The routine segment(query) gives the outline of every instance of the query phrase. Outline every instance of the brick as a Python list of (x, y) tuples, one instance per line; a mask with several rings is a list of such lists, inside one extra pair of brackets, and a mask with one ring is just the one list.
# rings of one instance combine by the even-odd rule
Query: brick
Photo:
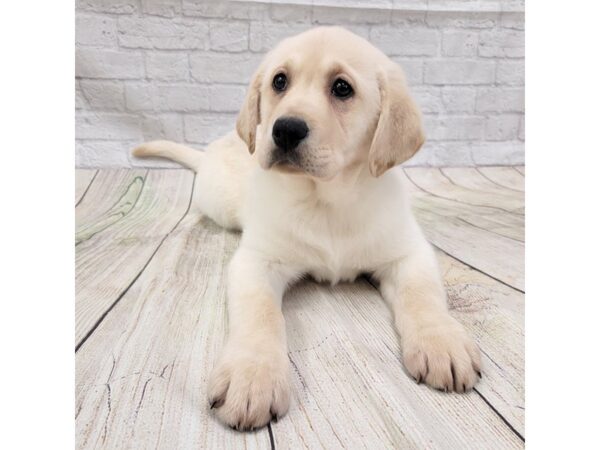
[(500, 84), (522, 86), (525, 84), (525, 71), (524, 60), (518, 61), (497, 61), (496, 82)]
[(186, 16), (193, 16), (211, 18), (238, 19), (247, 19), (261, 21), (268, 20), (268, 5), (263, 3), (245, 2), (236, 2), (235, 6), (228, 2), (224, 1), (190, 0), (183, 0), (183, 14)]
[(129, 153), (133, 147), (131, 143), (120, 141), (76, 141), (76, 167), (83, 168), (110, 168), (129, 167), (130, 163), (128, 157)]
[(487, 142), (473, 143), (471, 146), (471, 152), (475, 165), (524, 165), (524, 147), (522, 142), (513, 142)]
[(423, 113), (439, 113), (443, 111), (440, 88), (434, 87), (421, 86), (416, 88), (411, 89), (411, 93), (415, 101)]
[(235, 128), (236, 114), (223, 115), (207, 114), (205, 115), (185, 115), (184, 120), (185, 139), (189, 142), (200, 143), (206, 144), (213, 141), (225, 135)]
[(86, 109), (89, 107), (81, 89), (79, 82), (79, 80), (76, 80), (75, 91), (75, 108), (78, 109)]
[(524, 164), (524, 160), (523, 143), (514, 141), (506, 142), (478, 142), (466, 141), (440, 142), (426, 141), (421, 150), (412, 158), (403, 165), (408, 166), (434, 166), (441, 167), (450, 165), (464, 166), (487, 165), (520, 165)]
[(525, 139), (525, 115), (521, 116), (519, 130), (518, 138), (522, 141), (526, 140)]
[(410, 29), (387, 27), (374, 27), (370, 32), (371, 42), (385, 53), (389, 55), (416, 56), (433, 56), (439, 53), (440, 40), (438, 31), (429, 29)]
[(520, 30), (524, 30), (525, 24), (524, 14), (521, 12), (502, 12), (500, 19), (500, 27), (515, 29)]
[(442, 55), (447, 56), (475, 56), (477, 53), (479, 36), (477, 32), (458, 30), (451, 30), (442, 32)]
[(208, 24), (201, 21), (177, 18), (171, 19), (155, 17), (127, 17), (123, 16), (118, 19), (119, 45), (123, 47), (151, 49), (151, 48), (171, 50), (178, 49), (206, 49), (208, 41)]
[(240, 22), (210, 22), (209, 32), (210, 46), (211, 50), (222, 51), (236, 52), (248, 50), (249, 28), (248, 23)]
[(160, 139), (164, 139), (178, 142), (182, 142), (184, 139), (183, 126), (183, 119), (181, 115), (173, 113), (167, 114), (147, 115), (142, 118), (141, 127), (142, 135), (144, 141)]
[(485, 121), (483, 117), (469, 116), (432, 116), (424, 115), (424, 123), (426, 138), (433, 141), (440, 140), (445, 140), (449, 141), (456, 140), (477, 140), (483, 137), (485, 125)]
[[(408, 12), (419, 11), (427, 11), (427, 3), (422, 0), (391, 0), (393, 10), (401, 12), (404, 11)], [(428, 1), (434, 1), (430, 0)]]
[(519, 115), (496, 115), (486, 118), (485, 131), (485, 139), (491, 141), (502, 141), (517, 140), (519, 135), (520, 122), (521, 116)]
[(275, 21), (288, 23), (301, 22), (311, 22), (312, 18), (312, 12), (311, 8), (305, 5), (283, 4), (270, 3), (270, 18)]
[(209, 107), (211, 111), (224, 112), (239, 112), (246, 94), (247, 89), (245, 86), (229, 85), (213, 85), (209, 87)]
[(444, 111), (452, 113), (471, 113), (475, 110), (476, 96), (476, 90), (473, 88), (464, 88), (444, 87), (442, 90), (442, 103)]
[(117, 43), (117, 21), (113, 18), (102, 16), (93, 16), (78, 14), (76, 17), (76, 45), (107, 47), (116, 47)]
[(80, 112), (76, 114), (76, 139), (106, 140), (135, 140), (140, 138), (140, 120), (138, 116), (119, 113), (88, 113)]
[(401, 57), (392, 57), (391, 59), (398, 64), (399, 64), (405, 74), (409, 86), (414, 85), (419, 85), (423, 83), (423, 68), (424, 64), (422, 59), (409, 59)]
[(164, 81), (185, 81), (189, 79), (189, 62), (187, 53), (171, 52), (147, 52), (145, 57), (147, 77), (153, 79)]
[(132, 111), (162, 111), (195, 112), (208, 110), (208, 87), (204, 86), (185, 84), (187, 85), (160, 85), (156, 86), (146, 83), (135, 83), (126, 86), (126, 98), (127, 108)]
[(76, 76), (90, 78), (104, 78), (133, 79), (142, 78), (145, 74), (143, 58), (141, 53), (116, 51), (112, 50), (84, 48), (76, 48)]
[(492, 88), (479, 89), (477, 96), (476, 111), (481, 112), (524, 112), (524, 92), (523, 88), (500, 88), (492, 87)]
[(347, 8), (355, 8), (392, 9), (394, 0), (346, 0), (345, 2), (341, 2), (338, 0), (319, 0), (311, 2), (323, 6), (333, 6), (340, 7), (340, 3), (342, 3), (342, 7)]
[(194, 54), (190, 55), (190, 62), (192, 77), (197, 81), (209, 83), (232, 83), (245, 84), (249, 82), (252, 76), (257, 69), (263, 56), (259, 54), (230, 54), (208, 53), (206, 54)]
[(134, 83), (125, 85), (125, 90), (126, 106), (129, 111), (154, 111), (159, 109), (157, 105), (157, 97), (154, 85), (146, 83)]
[(140, 4), (139, 0), (77, 0), (76, 5), (77, 10), (105, 13), (118, 14), (131, 14), (140, 10), (139, 4)]
[(494, 27), (500, 18), (499, 12), (479, 12), (457, 11), (428, 11), (426, 19), (427, 25), (434, 27), (439, 27), (443, 29), (456, 28), (485, 29)]
[(92, 109), (111, 110), (123, 111), (125, 107), (124, 87), (122, 83), (117, 81), (93, 80), (84, 79), (80, 81), (80, 85), (83, 95), (87, 101), (87, 103)]
[(287, 37), (293, 36), (313, 27), (309, 24), (288, 24), (278, 23), (252, 22), (250, 26), (250, 48), (252, 51), (259, 52), (269, 51), (275, 47), (280, 41)]
[(483, 31), (480, 36), (479, 47), (479, 55), (483, 57), (500, 57), (521, 58), (525, 56), (524, 37), (524, 32), (518, 30), (503, 29), (497, 30)]
[(203, 111), (207, 110), (209, 106), (208, 97), (208, 88), (205, 86), (191, 85), (159, 85), (157, 88), (157, 100), (161, 110), (171, 111), (190, 112)]
[(151, 15), (155, 15), (165, 17), (173, 17), (181, 15), (182, 11), (182, 6), (180, 1), (168, 0), (142, 0), (142, 11), (147, 14)]
[(390, 22), (391, 13), (389, 9), (362, 7), (364, 8), (348, 7), (343, 7), (335, 6), (335, 7), (315, 5), (312, 12), (312, 20), (315, 25), (344, 25), (349, 23), (360, 24), (380, 24)]
[(495, 64), (491, 62), (475, 60), (435, 60), (425, 62), (424, 73), (424, 82), (430, 84), (455, 84), (459, 85), (472, 84), (490, 84), (494, 82), (495, 74)]
[(472, 166), (474, 165), (471, 153), (470, 143), (461, 141), (446, 142), (432, 141), (426, 141), (422, 148), (417, 152), (415, 156), (402, 165), (409, 167), (422, 166), (442, 167), (450, 165), (463, 166)]
[(391, 21), (392, 25), (411, 26), (417, 25), (422, 26), (427, 26), (426, 21), (426, 11), (406, 10), (401, 10), (393, 9), (391, 16)]

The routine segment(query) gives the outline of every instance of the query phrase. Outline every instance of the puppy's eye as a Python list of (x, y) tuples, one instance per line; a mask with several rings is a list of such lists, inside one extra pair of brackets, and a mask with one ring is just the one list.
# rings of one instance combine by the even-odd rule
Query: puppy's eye
[(285, 90), (287, 86), (287, 79), (286, 75), (282, 73), (277, 73), (273, 79), (272, 85), (275, 91), (281, 92)]
[(353, 89), (349, 83), (342, 79), (338, 78), (334, 82), (332, 86), (332, 94), (336, 97), (341, 99), (345, 99), (350, 97), (354, 93)]

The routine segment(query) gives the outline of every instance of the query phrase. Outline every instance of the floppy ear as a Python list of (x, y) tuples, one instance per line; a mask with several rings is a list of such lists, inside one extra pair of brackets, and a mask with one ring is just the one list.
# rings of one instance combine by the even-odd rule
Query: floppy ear
[(239, 136), (247, 144), (249, 152), (254, 154), (256, 135), (256, 128), (261, 121), (260, 114), (260, 87), (262, 80), (262, 70), (259, 68), (253, 77), (248, 89), (244, 102), (237, 119), (236, 128)]
[(378, 177), (390, 168), (403, 162), (410, 158), (420, 149), (425, 139), (423, 131), (420, 112), (409, 94), (402, 70), (396, 64), (391, 63), (387, 71), (382, 71), (378, 76), (381, 105), (380, 114), (369, 153), (369, 168), (372, 175)]

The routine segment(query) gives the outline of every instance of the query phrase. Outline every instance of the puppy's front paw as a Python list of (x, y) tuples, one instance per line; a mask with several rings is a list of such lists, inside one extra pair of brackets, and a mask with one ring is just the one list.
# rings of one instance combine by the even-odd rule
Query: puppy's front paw
[(425, 324), (420, 324), (402, 337), (404, 363), (408, 371), (419, 383), (423, 381), (436, 389), (447, 391), (465, 392), (471, 389), (481, 376), (481, 361), (478, 347), (459, 322), (448, 315), (436, 319)]
[(210, 407), (215, 410), (218, 418), (226, 424), (238, 430), (251, 430), (266, 425), (272, 418), (276, 420), (288, 411), (290, 399), (290, 377), (288, 361), (285, 352), (277, 351), (269, 351), (262, 348), (241, 348), (228, 344), (228, 348), (213, 371), (209, 380), (208, 395)]

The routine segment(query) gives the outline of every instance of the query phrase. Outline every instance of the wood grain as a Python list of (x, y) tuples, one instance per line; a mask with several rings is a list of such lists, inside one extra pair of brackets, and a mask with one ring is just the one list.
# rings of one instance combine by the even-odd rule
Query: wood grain
[[(287, 292), (283, 302), (295, 395), (289, 414), (271, 426), (276, 448), (499, 448), (523, 448), (524, 416), (524, 295), (519, 291), (522, 281), (523, 202), (517, 178), (505, 170), (431, 170), (411, 171), (407, 185), (413, 191), (415, 211), (429, 238), (437, 246), (452, 313), (474, 335), (483, 353), (483, 379), (469, 395), (445, 394), (414, 383), (403, 369), (390, 313), (376, 289), (365, 280), (333, 287), (304, 280)], [(76, 353), (76, 431), (78, 448), (211, 448), (271, 448), (268, 429), (243, 434), (224, 427), (215, 419), (206, 405), (206, 381), (226, 336), (225, 268), (239, 241), (239, 235), (227, 232), (189, 208), (193, 180), (190, 172), (178, 170), (126, 171), (100, 171), (78, 206), (77, 285), (77, 337), (89, 336)]]
[(145, 171), (120, 170), (116, 171), (101, 171), (83, 200), (76, 210), (77, 229), (76, 238), (76, 346), (80, 344), (102, 316), (136, 278), (166, 235), (187, 211), (191, 195), (193, 176), (192, 172), (181, 170)]
[(524, 275), (524, 202), (522, 193), (506, 189), (494, 184), (485, 178), (474, 169), (444, 169), (445, 174), (435, 169), (411, 169), (403, 170), (407, 178), (405, 183), (411, 191), (414, 211), (430, 242), (465, 263), (523, 292), (525, 286)]
[(86, 191), (92, 182), (94, 178), (98, 171), (94, 169), (76, 169), (75, 174), (75, 204), (77, 205), (81, 200)]
[(498, 282), (483, 274), (470, 268), (443, 252), (437, 252), (448, 295), (448, 301), (452, 314), (467, 327), (475, 338), (482, 352), (484, 372), (484, 377), (475, 389), (523, 436), (524, 430), (524, 294)]
[(221, 348), (226, 330), (226, 315), (224, 280), (226, 264), (237, 245), (239, 237), (220, 228), (208, 220), (191, 212), (170, 234), (137, 281), (127, 292), (76, 355), (77, 384), (76, 389), (77, 433), (77, 448), (97, 448), (159, 448), (164, 449), (187, 448), (227, 449), (246, 448), (270, 448), (268, 428), (252, 433), (239, 433), (223, 426), (211, 417), (206, 398), (207, 377)]
[[(484, 175), (486, 168), (479, 169), (477, 168), (461, 168), (456, 167), (452, 168), (441, 168), (439, 169), (443, 176), (451, 183), (457, 186), (466, 188), (478, 194), (485, 193), (487, 198), (499, 202), (503, 202), (505, 198), (512, 207), (507, 209), (512, 209), (516, 206), (522, 207), (524, 203), (523, 189), (510, 189), (495, 182)], [(492, 169), (503, 169), (496, 167)]]
[(433, 195), (453, 201), (457, 203), (497, 210), (515, 214), (523, 214), (524, 202), (523, 196), (505, 189), (503, 190), (487, 181), (472, 168), (460, 169), (444, 169), (444, 171), (426, 168), (406, 168), (404, 171), (411, 180), (423, 190)]
[(501, 187), (511, 190), (515, 190), (519, 192), (524, 192), (525, 186), (524, 177), (513, 167), (482, 167), (477, 169), (477, 171), (493, 183)]
[(289, 414), (273, 426), (276, 448), (522, 448), (522, 441), (496, 414), (480, 396), (484, 395), (517, 431), (523, 433), (523, 295), (475, 271), (441, 252), (439, 256), (444, 271), (452, 314), (470, 329), (484, 352), (484, 377), (477, 387), (477, 391), (465, 395), (441, 393), (416, 383), (403, 371), (397, 337), (393, 329), (390, 314), (378, 292), (366, 282), (331, 287), (304, 281), (285, 296), (284, 303), (296, 397)]

